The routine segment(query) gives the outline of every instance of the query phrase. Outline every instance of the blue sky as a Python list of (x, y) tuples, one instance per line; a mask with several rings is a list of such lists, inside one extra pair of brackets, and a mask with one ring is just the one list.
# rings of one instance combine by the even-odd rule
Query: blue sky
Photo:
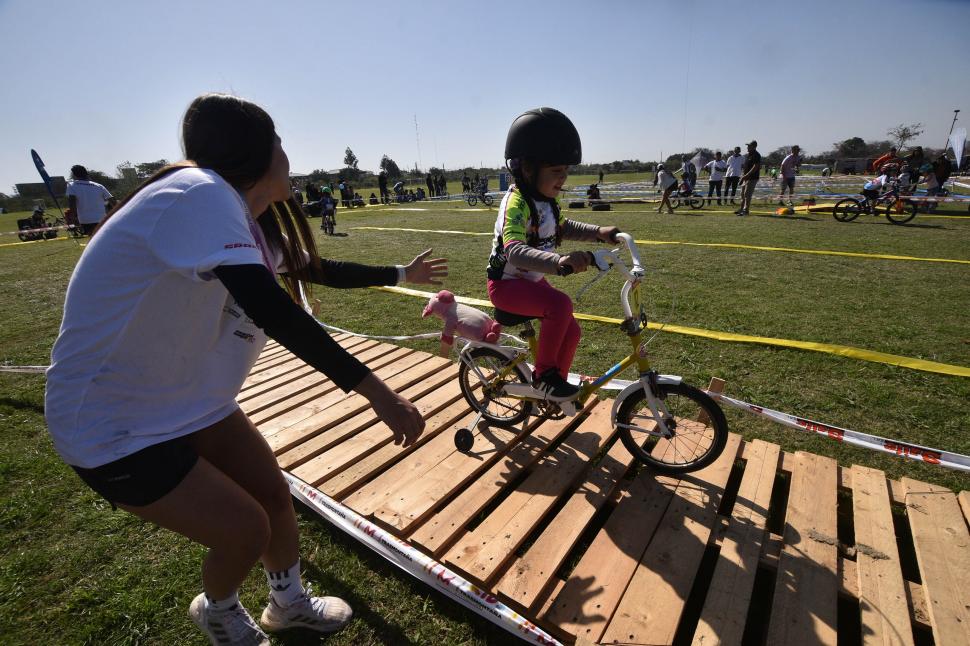
[(262, 104), (273, 117), (295, 171), (339, 167), (347, 145), (355, 151), (363, 168), (375, 168), (385, 152), (404, 167), (419, 161), (414, 119), (419, 122), (421, 166), (500, 165), (507, 126), (523, 110), (544, 104), (562, 109), (575, 121), (584, 141), (584, 161), (646, 160), (697, 146), (727, 148), (757, 137), (764, 152), (797, 142), (811, 154), (853, 135), (878, 140), (896, 123), (923, 122), (927, 130), (918, 143), (942, 146), (955, 108), (963, 109), (961, 125), (970, 120), (970, 84), (968, 80), (970, 0), (924, 0), (756, 2), (741, 0), (658, 2), (613, 1), (427, 2), (193, 1), (73, 1), (0, 0), (0, 20), (4, 34), (0, 64), (0, 191), (10, 193), (15, 182), (37, 181), (28, 150), (36, 147), (52, 174), (66, 174), (73, 162), (114, 174), (117, 163), (179, 158), (178, 123), (191, 98), (206, 91), (233, 92)]

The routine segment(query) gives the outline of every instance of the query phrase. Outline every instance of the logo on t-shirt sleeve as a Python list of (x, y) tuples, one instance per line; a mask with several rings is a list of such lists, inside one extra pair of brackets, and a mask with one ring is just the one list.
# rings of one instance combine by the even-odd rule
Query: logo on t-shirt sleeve
[(224, 249), (247, 248), (251, 248), (255, 249), (259, 248), (255, 244), (249, 243), (229, 243), (224, 245)]

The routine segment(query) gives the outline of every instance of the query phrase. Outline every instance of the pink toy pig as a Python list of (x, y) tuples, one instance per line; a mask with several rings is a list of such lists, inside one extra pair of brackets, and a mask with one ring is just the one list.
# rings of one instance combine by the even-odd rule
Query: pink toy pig
[(502, 326), (483, 312), (471, 306), (457, 303), (453, 292), (442, 290), (430, 298), (428, 303), (424, 309), (422, 316), (426, 317), (433, 314), (444, 321), (444, 329), (441, 335), (440, 356), (448, 356), (453, 345), (455, 334), (469, 339), (497, 343)]

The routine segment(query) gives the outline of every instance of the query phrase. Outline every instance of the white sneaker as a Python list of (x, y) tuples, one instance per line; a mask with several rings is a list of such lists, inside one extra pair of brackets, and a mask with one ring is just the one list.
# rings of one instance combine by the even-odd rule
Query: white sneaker
[(267, 632), (275, 632), (294, 627), (308, 628), (321, 632), (334, 632), (344, 627), (351, 620), (353, 613), (349, 605), (339, 597), (312, 597), (308, 586), (303, 595), (296, 601), (285, 608), (281, 606), (270, 595), (270, 601), (262, 614), (260, 623)]
[(212, 646), (270, 646), (269, 638), (256, 624), (244, 607), (240, 604), (236, 604), (232, 609), (221, 612), (212, 612), (207, 608), (204, 592), (195, 598), (190, 605), (188, 613), (190, 617), (201, 630), (206, 633)]

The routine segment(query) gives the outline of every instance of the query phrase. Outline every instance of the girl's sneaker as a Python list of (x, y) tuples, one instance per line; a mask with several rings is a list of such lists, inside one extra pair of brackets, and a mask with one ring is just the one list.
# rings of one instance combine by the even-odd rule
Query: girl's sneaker
[(188, 613), (190, 617), (201, 630), (206, 633), (212, 646), (270, 646), (269, 638), (255, 623), (247, 611), (241, 604), (237, 604), (229, 610), (221, 612), (214, 612), (207, 608), (204, 592), (197, 596), (191, 603)]
[(337, 597), (312, 597), (309, 586), (300, 598), (288, 606), (282, 607), (272, 597), (261, 617), (261, 624), (269, 633), (295, 627), (309, 628), (320, 632), (334, 632), (344, 627), (352, 618), (352, 610), (346, 602)]
[(561, 376), (556, 368), (550, 368), (534, 379), (533, 388), (545, 393), (547, 398), (552, 401), (558, 401), (567, 400), (576, 395), (579, 391), (579, 387), (569, 383)]

